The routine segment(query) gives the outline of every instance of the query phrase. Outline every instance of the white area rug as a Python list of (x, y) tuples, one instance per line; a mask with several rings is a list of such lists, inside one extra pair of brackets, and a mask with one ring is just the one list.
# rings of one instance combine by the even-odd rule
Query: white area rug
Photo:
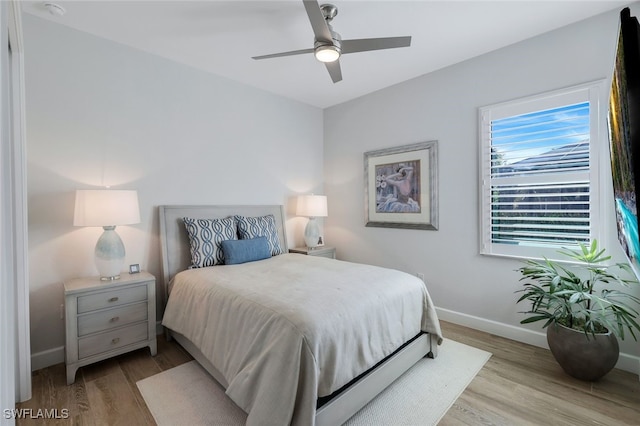
[[(437, 359), (422, 359), (344, 424), (350, 426), (363, 425), (424, 426), (437, 424), (490, 357), (491, 353), (450, 340), (446, 340), (439, 348)], [(246, 414), (226, 396), (222, 387), (194, 360), (137, 382), (138, 387), (148, 407), (159, 426), (192, 425), (233, 426), (245, 424)]]

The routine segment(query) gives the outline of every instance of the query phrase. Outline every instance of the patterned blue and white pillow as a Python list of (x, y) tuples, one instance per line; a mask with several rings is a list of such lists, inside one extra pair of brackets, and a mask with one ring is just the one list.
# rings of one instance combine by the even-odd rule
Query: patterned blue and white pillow
[(217, 219), (196, 219), (184, 217), (183, 219), (189, 238), (192, 263), (192, 267), (204, 267), (224, 264), (224, 256), (221, 245), (222, 241), (229, 240), (237, 240), (237, 232), (236, 223), (233, 218)]
[(258, 217), (248, 217), (237, 215), (234, 218), (236, 222), (240, 239), (251, 239), (259, 237), (266, 237), (269, 245), (271, 256), (275, 256), (283, 253), (278, 235), (278, 232), (274, 215), (269, 215)]

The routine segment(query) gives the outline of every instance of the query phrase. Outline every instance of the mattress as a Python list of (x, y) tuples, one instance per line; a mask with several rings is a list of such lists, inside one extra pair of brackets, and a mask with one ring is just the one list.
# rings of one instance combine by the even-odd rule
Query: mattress
[(372, 367), (421, 332), (430, 332), (442, 339), (436, 312), (424, 283), (416, 277), (396, 270), (298, 254), (284, 254), (264, 260), (237, 265), (225, 265), (182, 271), (175, 276), (163, 319), (163, 325), (185, 336), (198, 348), (224, 377), (227, 395), (248, 414), (247, 425), (313, 425), (317, 398), (329, 395)]

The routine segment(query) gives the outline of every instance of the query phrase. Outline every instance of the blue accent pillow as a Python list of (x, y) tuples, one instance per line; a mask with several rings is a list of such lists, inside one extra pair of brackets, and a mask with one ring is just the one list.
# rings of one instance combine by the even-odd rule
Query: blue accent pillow
[(274, 256), (284, 253), (280, 243), (275, 217), (272, 214), (258, 217), (247, 217), (239, 215), (234, 215), (240, 239), (250, 239), (260, 237), (264, 237), (267, 239), (271, 255)]
[(239, 240), (230, 240), (222, 241), (222, 250), (224, 254), (224, 261), (226, 265), (238, 264), (265, 259), (271, 257), (271, 253), (267, 238), (263, 237), (256, 237), (258, 238)]

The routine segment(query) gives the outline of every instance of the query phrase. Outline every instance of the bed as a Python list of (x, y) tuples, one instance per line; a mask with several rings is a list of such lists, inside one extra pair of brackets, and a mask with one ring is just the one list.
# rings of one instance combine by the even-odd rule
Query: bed
[[(442, 338), (434, 307), (423, 283), (412, 275), (389, 269), (312, 256), (287, 253), (284, 209), (278, 205), (250, 206), (163, 206), (159, 208), (164, 289), (167, 301), (163, 323), (170, 337), (178, 341), (226, 390), (227, 395), (248, 414), (247, 425), (338, 425), (343, 423), (422, 357), (435, 357)], [(275, 244), (269, 243), (270, 253), (283, 253), (247, 263), (190, 269), (193, 255), (184, 217), (216, 221), (239, 217), (238, 227), (245, 218), (272, 218), (271, 238)]]

